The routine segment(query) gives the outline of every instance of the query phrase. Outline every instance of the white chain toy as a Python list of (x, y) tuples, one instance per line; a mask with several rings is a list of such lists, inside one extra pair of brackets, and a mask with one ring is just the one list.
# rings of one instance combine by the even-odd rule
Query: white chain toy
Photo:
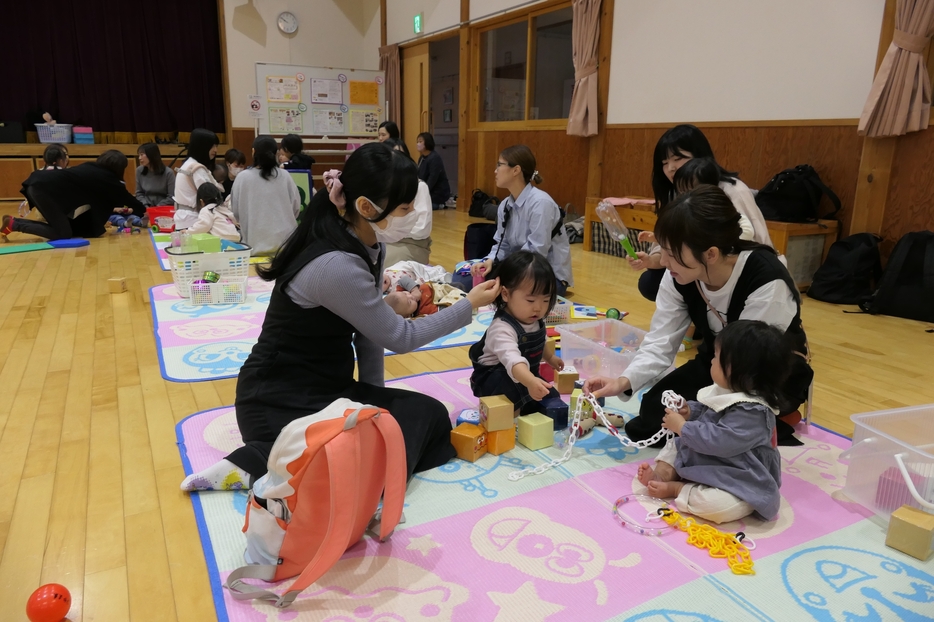
[[(584, 410), (583, 405), (584, 401), (590, 404), (596, 418), (600, 419), (610, 434), (616, 437), (622, 445), (639, 449), (650, 447), (664, 438), (670, 443), (674, 437), (674, 433), (664, 428), (650, 438), (642, 441), (633, 441), (620, 433), (607, 419), (596, 398), (589, 394), (578, 397), (570, 426), (571, 430), (565, 452), (561, 457), (536, 467), (530, 467), (510, 473), (507, 477), (511, 481), (517, 481), (530, 474), (539, 475), (562, 464), (570, 459), (574, 445), (578, 437), (582, 435), (580, 425)], [(667, 408), (678, 410), (684, 406), (684, 398), (669, 389), (662, 393), (661, 403)]]

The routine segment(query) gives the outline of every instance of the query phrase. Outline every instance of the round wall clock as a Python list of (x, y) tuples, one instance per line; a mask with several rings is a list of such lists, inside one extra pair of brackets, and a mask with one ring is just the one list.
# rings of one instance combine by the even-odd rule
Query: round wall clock
[(292, 13), (287, 11), (279, 14), (277, 20), (277, 24), (280, 31), (286, 34), (292, 34), (297, 31), (299, 24), (297, 17)]

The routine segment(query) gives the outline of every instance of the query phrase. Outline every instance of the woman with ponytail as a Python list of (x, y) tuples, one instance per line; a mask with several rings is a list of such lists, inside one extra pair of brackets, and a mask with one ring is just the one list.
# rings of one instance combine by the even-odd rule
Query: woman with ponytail
[[(806, 338), (800, 319), (800, 296), (792, 278), (772, 247), (741, 239), (740, 216), (727, 194), (718, 186), (700, 185), (674, 199), (660, 210), (654, 235), (661, 248), (660, 261), (666, 271), (661, 280), (650, 330), (623, 376), (616, 378), (596, 377), (588, 379), (583, 389), (597, 396), (618, 395), (625, 400), (655, 382), (642, 397), (639, 415), (626, 423), (625, 429), (630, 438), (638, 441), (648, 439), (660, 430), (665, 411), (661, 398), (664, 391), (671, 390), (688, 400), (695, 399), (699, 390), (712, 384), (711, 371), (715, 338), (727, 324), (740, 320), (760, 320), (781, 329), (796, 354), (791, 375), (784, 384), (784, 393), (779, 416), (790, 414), (805, 401), (813, 373), (806, 360), (807, 353)], [(664, 376), (674, 361), (683, 337), (692, 321), (703, 340), (694, 359)], [(778, 438), (784, 444), (801, 444), (793, 439), (791, 426), (778, 420)]]
[(254, 166), (239, 173), (231, 192), (231, 209), (241, 228), (242, 241), (251, 246), (253, 255), (268, 256), (274, 255), (296, 229), (301, 203), (298, 189), (289, 172), (279, 169), (277, 158), (278, 145), (272, 136), (260, 135), (254, 140), (252, 151)]
[(184, 162), (175, 179), (174, 194), (175, 210), (175, 226), (177, 230), (187, 229), (198, 221), (199, 215), (197, 193), (198, 188), (205, 183), (211, 183), (217, 186), (220, 191), (224, 190), (223, 185), (217, 182), (213, 175), (215, 165), (214, 161), (219, 140), (214, 132), (203, 128), (197, 128), (191, 132), (188, 147), (189, 158)]
[[(496, 279), (477, 286), (463, 300), (413, 323), (396, 314), (381, 298), (382, 264), (386, 244), (406, 237), (417, 222), (413, 204), (418, 186), (417, 168), (410, 158), (379, 143), (367, 143), (352, 153), (341, 171), (325, 173), (326, 189), (315, 194), (298, 227), (267, 268), (258, 270), (261, 277), (275, 283), (261, 333), (239, 375), (236, 394), (236, 417), (244, 445), (218, 463), (184, 480), (182, 490), (243, 488), (264, 474), (272, 445), (283, 427), (295, 419), (318, 412), (340, 397), (387, 409), (398, 422), (405, 442), (408, 475), (442, 465), (456, 455), (450, 441), (451, 423), (446, 406), (428, 395), (384, 387), (384, 348), (399, 353), (409, 352), (470, 323), (473, 310), (491, 303), (500, 293)], [(354, 379), (354, 354), (358, 378)]]

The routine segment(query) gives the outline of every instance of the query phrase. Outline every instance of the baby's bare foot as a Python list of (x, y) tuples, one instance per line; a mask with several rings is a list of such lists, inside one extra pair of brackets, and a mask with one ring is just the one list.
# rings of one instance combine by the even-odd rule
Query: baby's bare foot
[(639, 482), (648, 487), (649, 482), (656, 480), (657, 477), (654, 471), (647, 461), (639, 465), (637, 474)]
[(655, 498), (665, 499), (677, 497), (685, 483), (679, 481), (671, 482), (665, 482), (654, 480), (646, 483), (649, 495)]

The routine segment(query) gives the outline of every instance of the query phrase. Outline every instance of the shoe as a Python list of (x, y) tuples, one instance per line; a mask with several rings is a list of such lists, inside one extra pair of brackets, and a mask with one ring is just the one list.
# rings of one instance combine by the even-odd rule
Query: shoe
[(6, 236), (13, 232), (13, 229), (15, 221), (14, 217), (7, 215), (3, 215), (2, 220), (2, 227), (0, 227), (0, 235)]

